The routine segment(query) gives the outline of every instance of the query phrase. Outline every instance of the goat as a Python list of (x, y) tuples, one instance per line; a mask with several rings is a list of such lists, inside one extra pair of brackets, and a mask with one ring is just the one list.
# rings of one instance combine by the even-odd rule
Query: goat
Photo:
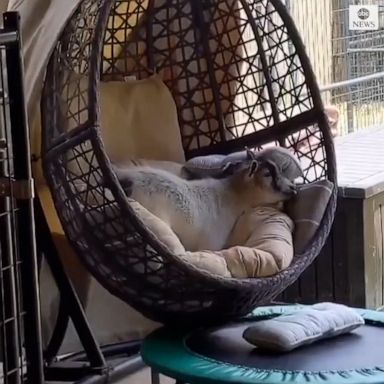
[(226, 167), (226, 176), (221, 178), (210, 178), (187, 180), (167, 171), (150, 167), (138, 167), (121, 169), (114, 167), (115, 173), (127, 196), (135, 200), (170, 226), (188, 251), (205, 250), (215, 251), (223, 249), (235, 223), (242, 213), (254, 207), (265, 205), (275, 205), (287, 200), (296, 193), (296, 186), (292, 181), (285, 177), (274, 162), (268, 159), (256, 158), (253, 152), (247, 150), (251, 160), (231, 164)]

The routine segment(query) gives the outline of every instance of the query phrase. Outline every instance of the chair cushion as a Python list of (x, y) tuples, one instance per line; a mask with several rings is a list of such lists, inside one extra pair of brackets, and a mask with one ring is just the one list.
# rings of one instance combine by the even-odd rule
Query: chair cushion
[(108, 155), (111, 161), (121, 163), (133, 158), (142, 158), (158, 160), (184, 161), (184, 153), (181, 143), (181, 138), (176, 107), (175, 103), (170, 92), (157, 74), (153, 76), (143, 80), (128, 79), (124, 82), (118, 81), (102, 82), (100, 88), (101, 114), (101, 135)]
[(284, 213), (273, 207), (259, 207), (244, 213), (237, 221), (228, 241), (228, 247), (221, 251), (209, 252), (211, 251), (187, 252), (186, 256), (195, 264), (200, 265), (201, 260), (216, 260), (217, 258), (225, 260), (230, 276), (237, 278), (243, 278), (264, 277), (273, 275), (283, 270), (289, 266), (293, 257), (293, 245), (292, 240), (293, 224), (291, 219)]

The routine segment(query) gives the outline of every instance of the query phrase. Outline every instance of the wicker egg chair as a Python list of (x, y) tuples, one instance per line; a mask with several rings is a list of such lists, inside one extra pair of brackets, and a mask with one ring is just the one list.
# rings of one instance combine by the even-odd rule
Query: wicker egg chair
[[(336, 187), (327, 208), (320, 227), (304, 253), (295, 256), (290, 267), (277, 275), (268, 278), (238, 279), (216, 277), (171, 254), (146, 228), (128, 203), (125, 195), (111, 168), (99, 132), (98, 89), (100, 80), (117, 80), (134, 74), (140, 80), (157, 71), (174, 96), (178, 111), (182, 142), (186, 158), (213, 153), (230, 153), (248, 147), (257, 148), (270, 143), (291, 148), (305, 166), (305, 183), (327, 178), (337, 186), (333, 142), (316, 81), (302, 42), (291, 18), (280, 0), (83, 0), (66, 26), (52, 54), (47, 70), (42, 99), (43, 150), (42, 155), (44, 172), (60, 219), (67, 236), (78, 255), (92, 274), (107, 290), (150, 318), (163, 323), (223, 321), (244, 315), (257, 306), (269, 302), (296, 280), (318, 255), (330, 231), (336, 204)], [(191, 119), (184, 118), (195, 107), (205, 112), (202, 117)], [(89, 220), (89, 213), (106, 212), (101, 222)], [(121, 49), (118, 56), (105, 55), (105, 46)], [(75, 174), (69, 169), (72, 163), (88, 164)], [(209, 89), (213, 99), (209, 103), (200, 96)], [(96, 180), (106, 179), (111, 189), (106, 189)], [(123, 39), (114, 37), (117, 30), (126, 32)], [(97, 197), (97, 204), (89, 202), (89, 196)], [(77, 73), (77, 80), (70, 79), (69, 73)], [(180, 78), (186, 85), (183, 89)]]

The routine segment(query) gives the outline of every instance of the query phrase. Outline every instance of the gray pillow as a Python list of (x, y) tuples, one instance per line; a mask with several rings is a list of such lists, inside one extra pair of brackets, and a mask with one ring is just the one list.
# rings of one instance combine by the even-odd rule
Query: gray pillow
[(295, 226), (294, 235), (294, 242), (295, 254), (301, 254), (312, 239), (320, 225), (334, 188), (334, 184), (327, 180), (321, 180), (307, 184), (300, 187), (296, 196), (285, 203), (285, 210), (288, 215), (293, 221)]
[[(186, 173), (192, 177), (202, 178), (205, 177), (220, 177), (224, 176), (231, 166), (242, 162), (251, 160), (248, 156), (246, 150), (226, 155), (220, 155), (216, 154), (205, 156), (196, 157), (189, 160), (185, 163), (183, 168)], [(299, 177), (303, 177), (303, 172), (299, 160), (287, 149), (280, 147), (270, 147), (254, 153), (256, 158), (262, 157), (274, 161), (282, 171), (289, 179), (294, 180)]]
[(304, 345), (310, 344), (316, 341), (336, 336), (350, 332), (355, 329), (364, 324), (364, 320), (358, 312), (351, 308), (340, 304), (330, 303), (320, 303), (299, 310), (293, 313), (279, 316), (272, 319), (260, 321), (246, 329), (243, 334), (244, 339), (258, 348), (280, 352), (287, 352)]
[(187, 175), (194, 178), (217, 177), (223, 176), (229, 164), (236, 164), (248, 160), (248, 156), (245, 150), (243, 151), (237, 152), (227, 155), (222, 155), (216, 154), (196, 157), (189, 160), (185, 163), (183, 169)]

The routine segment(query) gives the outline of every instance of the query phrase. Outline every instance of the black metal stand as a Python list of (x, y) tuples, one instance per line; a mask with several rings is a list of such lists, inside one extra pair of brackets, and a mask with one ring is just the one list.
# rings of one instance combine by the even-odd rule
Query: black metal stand
[[(50, 347), (50, 353), (57, 353), (61, 343), (61, 338), (64, 334), (68, 321), (68, 317), (73, 320), (75, 328), (81, 341), (86, 348), (85, 350), (91, 365), (96, 369), (104, 370), (106, 364), (99, 347), (91, 331), (80, 302), (72, 285), (66, 274), (61, 261), (58, 255), (50, 233), (48, 225), (43, 212), (38, 196), (35, 200), (36, 224), (39, 229), (39, 235), (37, 239), (38, 248), (44, 255), (59, 289), (61, 302), (58, 320), (59, 325), (54, 333), (54, 340), (51, 340)], [(63, 316), (67, 311), (67, 316)], [(51, 358), (54, 356), (46, 356)]]
[[(2, 379), (9, 383), (19, 383), (42, 384), (44, 380), (40, 320), (40, 306), (38, 288), (33, 200), (32, 174), (30, 160), (30, 142), (24, 95), (24, 84), (19, 15), (15, 12), (8, 12), (3, 15), (4, 28), (1, 32), (1, 43), (5, 48), (6, 75), (2, 72), (2, 85), (7, 89), (8, 95), (3, 91), (2, 97), (4, 101), (8, 96), (9, 106), (9, 116), (3, 110), (3, 122), (6, 126), (10, 123), (7, 136), (10, 141), (8, 145), (8, 178), (3, 178), (3, 191), (9, 200), (8, 207), (12, 224), (8, 240), (2, 243), (8, 243), (9, 270), (20, 268), (21, 284), (21, 292), (16, 292), (15, 286), (20, 287), (18, 282), (8, 280), (12, 276), (7, 272), (4, 281), (9, 289), (8, 293), (14, 296), (17, 304), (17, 311), (24, 310), (24, 332), (15, 328), (10, 331), (19, 335), (18, 352), (12, 344), (7, 345), (4, 358), (6, 376)], [(21, 351), (25, 347), (25, 357), (27, 364), (27, 377), (19, 376), (12, 373), (10, 364), (14, 365), (14, 370), (24, 370)], [(6, 342), (10, 342), (7, 331), (5, 335)], [(12, 313), (4, 314), (11, 319)], [(19, 357), (14, 361), (15, 351)], [(13, 328), (17, 323), (11, 321)], [(24, 345), (20, 345), (23, 339)]]
[[(52, 238), (39, 198), (35, 198), (36, 225), (39, 229), (37, 239), (38, 248), (46, 259), (60, 293), (60, 304), (57, 322), (50, 341), (45, 351), (44, 356), (46, 364), (45, 371), (46, 380), (57, 381), (79, 381), (79, 383), (92, 383), (105, 382), (106, 375), (111, 383), (144, 367), (139, 352), (141, 343), (138, 341), (100, 348), (91, 330), (79, 299), (67, 275)], [(73, 354), (62, 359), (56, 358), (62, 344), (70, 318), (72, 321), (85, 352)], [(110, 357), (110, 361), (105, 360)]]

